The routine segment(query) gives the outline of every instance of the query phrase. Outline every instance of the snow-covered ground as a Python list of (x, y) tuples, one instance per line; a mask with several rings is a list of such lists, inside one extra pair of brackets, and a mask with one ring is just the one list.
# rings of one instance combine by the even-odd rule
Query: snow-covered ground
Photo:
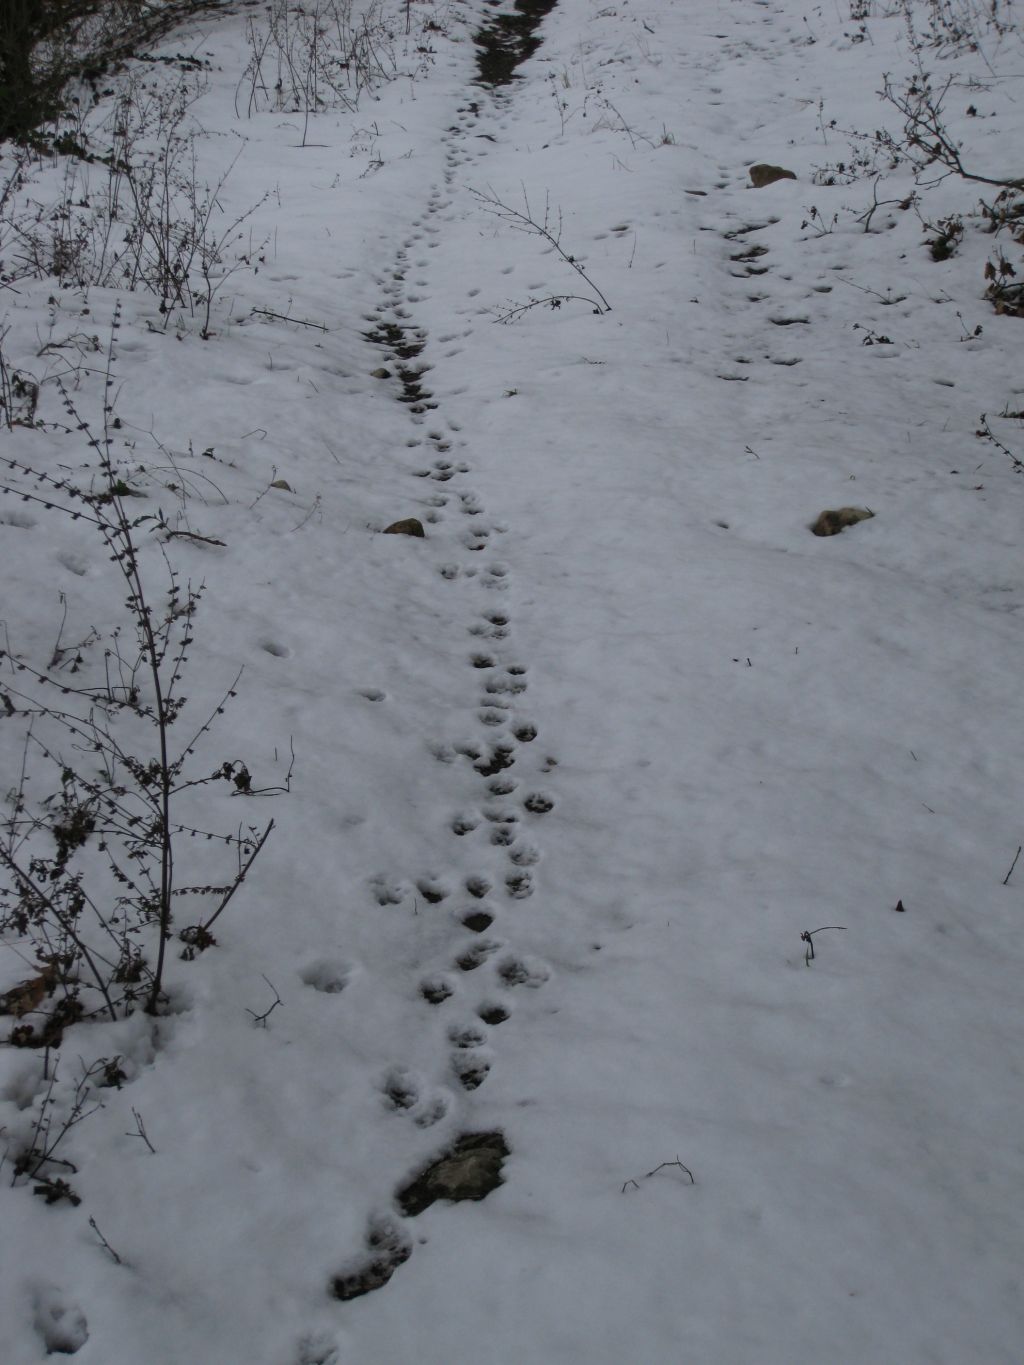
[[(984, 261), (1021, 249), (969, 216), (997, 190), (955, 176), (918, 191), (908, 164), (835, 172), (875, 153), (852, 133), (903, 125), (877, 92), (914, 74), (909, 9), (969, 169), (992, 178), (1022, 176), (1024, 47), (1017, 4), (996, 5), (1002, 31), (973, 14), (977, 43), (929, 47), (926, 4), (804, 7), (793, 0), (559, 0), (511, 86), (477, 85), (474, 42), (489, 4), (419, 1), (386, 12), (388, 81), (310, 119), (265, 107), (244, 77), (260, 6), (203, 16), (154, 51), (201, 58), (199, 179), (217, 183), (223, 225), (248, 211), (210, 317), (160, 313), (154, 296), (13, 275), (0, 292), (6, 366), (39, 380), (38, 426), (0, 430), (1, 455), (56, 474), (90, 458), (81, 434), (61, 430), (60, 374), (84, 419), (102, 426), (103, 372), (117, 302), (115, 456), (146, 510), (191, 533), (164, 545), (183, 581), (206, 582), (185, 687), (197, 724), (245, 666), (237, 697), (199, 744), (201, 769), (242, 758), (260, 787), (282, 784), (295, 746), (290, 795), (210, 798), (222, 826), (277, 824), (203, 954), (170, 960), (162, 1012), (66, 1029), (60, 1051), (0, 1050), (0, 1121), (11, 1162), (32, 1136), (56, 1059), (55, 1122), (68, 1113), (82, 1068), (115, 1056), (126, 1078), (62, 1142), (79, 1206), (4, 1181), (0, 1335), (5, 1365), (66, 1353), (93, 1365), (1012, 1365), (1023, 1358), (1022, 865), (1003, 881), (1022, 840), (1022, 476), (1010, 455), (976, 436), (982, 413), (1009, 451), (1024, 458), (1023, 321), (985, 302)], [(67, 604), (64, 643), (100, 632), (84, 666), (96, 664), (125, 594), (92, 528), (8, 496), (0, 505), (7, 649), (45, 668)], [(481, 1201), (441, 1202), (407, 1217), (395, 1195), (463, 1134), (504, 1134), (503, 1183)], [(68, 164), (105, 186), (106, 168), (56, 159), (33, 166), (12, 213), (58, 201)], [(342, 1303), (329, 1287), (381, 1254), (408, 1255), (384, 1286)], [(24, 727), (9, 715), (0, 726), (4, 791), (17, 784)], [(855, 505), (875, 514), (831, 538), (809, 533), (821, 510)], [(965, 215), (963, 240), (940, 262), (924, 243), (953, 214)], [(32, 974), (11, 932), (0, 950), (0, 990)], [(781, 164), (796, 176), (754, 189), (754, 163)], [(163, 583), (157, 538), (142, 531), (146, 571)], [(181, 841), (179, 882), (207, 876)], [(174, 64), (147, 64), (153, 88), (179, 78)], [(424, 538), (380, 532), (415, 516)], [(550, 226), (563, 254), (511, 211)], [(88, 116), (98, 145), (112, 96)], [(39, 761), (35, 796), (55, 784)]]

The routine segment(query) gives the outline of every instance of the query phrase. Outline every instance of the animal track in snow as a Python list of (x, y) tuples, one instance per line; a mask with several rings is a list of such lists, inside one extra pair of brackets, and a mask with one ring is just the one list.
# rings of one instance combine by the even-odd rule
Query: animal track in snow
[[(527, 683), (520, 677), (498, 675), (487, 679), (484, 686), (487, 693), (495, 696), (508, 695), (514, 696), (523, 693), (527, 688)], [(511, 674), (511, 669), (506, 671)]]
[(531, 988), (538, 988), (550, 978), (550, 972), (546, 965), (538, 960), (515, 955), (508, 955), (499, 962), (496, 973), (506, 986), (525, 986)]
[(486, 1024), (493, 1027), (507, 1020), (510, 1016), (509, 1011), (501, 1005), (491, 1002), (485, 1002), (477, 1009), (478, 1017)]
[(548, 813), (554, 808), (554, 800), (543, 792), (534, 792), (525, 797), (523, 801), (524, 808), (532, 814), (540, 815)]
[(476, 970), (491, 956), (500, 949), (501, 945), (497, 942), (492, 940), (484, 940), (474, 945), (459, 955), (456, 961), (456, 965), (462, 972), (470, 972)]
[(487, 1035), (483, 1030), (473, 1025), (452, 1025), (449, 1029), (448, 1034), (449, 1040), (455, 1048), (462, 1050), (480, 1047), (487, 1042)]
[(416, 883), (417, 888), (425, 900), (431, 904), (437, 904), (443, 901), (449, 893), (449, 889), (443, 881), (436, 877), (431, 876), (418, 879)]
[(465, 913), (461, 916), (461, 924), (473, 933), (483, 933), (494, 921), (494, 917), (488, 910), (481, 907)]
[(448, 979), (442, 976), (424, 978), (420, 983), (420, 994), (430, 1004), (437, 1005), (442, 1003), (454, 994), (454, 986)]
[(452, 1057), (452, 1068), (460, 1083), (465, 1090), (469, 1091), (477, 1089), (487, 1077), (491, 1068), (491, 1060), (477, 1052), (467, 1053), (456, 1052)]
[(381, 1287), (389, 1281), (395, 1270), (410, 1257), (412, 1249), (411, 1240), (400, 1223), (389, 1215), (371, 1220), (366, 1237), (366, 1248), (362, 1255), (342, 1271), (331, 1278), (331, 1293), (340, 1300), (348, 1301)]
[(490, 758), (481, 758), (474, 766), (476, 771), (482, 776), (491, 776), (512, 766), (515, 761), (514, 750), (508, 745), (498, 745), (493, 749)]
[(404, 1067), (395, 1067), (388, 1072), (381, 1083), (380, 1089), (385, 1105), (394, 1110), (411, 1110), (419, 1100), (420, 1096), (419, 1082), (413, 1072)]
[(33, 1325), (38, 1336), (46, 1349), (46, 1355), (74, 1355), (85, 1345), (89, 1338), (87, 1319), (80, 1307), (55, 1286), (41, 1284), (33, 1292)]
[(532, 875), (527, 871), (519, 871), (507, 875), (506, 880), (506, 887), (510, 897), (517, 900), (526, 899), (532, 896), (534, 889)]
[(406, 891), (400, 882), (395, 881), (384, 874), (379, 874), (371, 879), (370, 884), (371, 890), (378, 904), (382, 906), (402, 904)]
[(475, 898), (482, 899), (491, 891), (491, 883), (484, 877), (478, 875), (467, 878), (465, 885), (467, 892)]
[(318, 992), (333, 994), (341, 993), (349, 983), (353, 970), (350, 964), (341, 960), (325, 958), (316, 960), (302, 969), (299, 974), (301, 980)]

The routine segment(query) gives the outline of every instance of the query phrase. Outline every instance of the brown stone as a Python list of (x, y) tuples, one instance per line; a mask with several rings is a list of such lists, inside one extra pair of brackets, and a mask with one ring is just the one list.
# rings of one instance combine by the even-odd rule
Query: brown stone
[(753, 187), (762, 188), (783, 179), (797, 180), (795, 173), (780, 166), (763, 163), (759, 163), (749, 167), (749, 174)]
[(868, 508), (844, 507), (837, 509), (827, 509), (822, 511), (810, 529), (816, 536), (830, 536), (838, 534), (846, 528), (866, 519), (873, 518), (875, 514)]
[(423, 525), (418, 519), (412, 517), (399, 520), (386, 527), (383, 533), (425, 538), (425, 531)]

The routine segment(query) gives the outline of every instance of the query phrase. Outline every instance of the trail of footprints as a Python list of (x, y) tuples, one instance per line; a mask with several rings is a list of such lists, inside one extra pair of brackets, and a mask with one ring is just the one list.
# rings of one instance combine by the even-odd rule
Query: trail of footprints
[[(462, 846), (439, 851), (438, 864), (462, 863), (468, 846), (478, 853), (481, 871), (455, 877), (430, 869), (411, 883), (381, 875), (370, 887), (379, 906), (396, 905), (411, 896), (425, 908), (448, 914), (452, 929), (450, 951), (417, 983), (418, 994), (428, 1012), (439, 1007), (452, 1016), (443, 1033), (447, 1055), (443, 1085), (433, 1086), (407, 1067), (393, 1067), (380, 1082), (384, 1103), (427, 1128), (451, 1111), (451, 1090), (474, 1091), (486, 1081), (494, 1061), (492, 1030), (511, 1017), (513, 988), (541, 986), (549, 977), (547, 965), (519, 953), (514, 946), (514, 908), (535, 895), (542, 852), (537, 829), (556, 804), (542, 778), (556, 766), (556, 760), (539, 752), (537, 726), (521, 711), (528, 688), (528, 669), (512, 651), (513, 617), (506, 601), (512, 582), (511, 568), (497, 556), (498, 542), (506, 527), (489, 518), (480, 496), (465, 484), (471, 470), (458, 422), (446, 419), (428, 383), (427, 332), (413, 321), (414, 305), (424, 297), (429, 260), (420, 252), (439, 246), (439, 221), (451, 206), (443, 190), (436, 187), (396, 253), (392, 267), (377, 278), (382, 297), (364, 336), (383, 358), (378, 375), (397, 382), (414, 431), (406, 445), (424, 457), (409, 473), (427, 486), (420, 494), (424, 523), (439, 530), (447, 549), (435, 568), (442, 579), (467, 584), (471, 600), (480, 592), (466, 625), (467, 649), (462, 666), (472, 669), (478, 694), (465, 741), (433, 745), (437, 762), (463, 765), (467, 778), (463, 807), (450, 816), (446, 837)], [(479, 103), (470, 100), (458, 110), (458, 122), (446, 133), (445, 185), (451, 185), (461, 164), (478, 158), (463, 147), (479, 113)], [(452, 356), (472, 328), (438, 338)]]
[[(413, 429), (405, 445), (419, 458), (409, 475), (422, 483), (417, 491), (430, 552), (434, 541), (445, 547), (434, 568), (442, 581), (458, 584), (469, 607), (465, 653), (457, 666), (471, 670), (477, 697), (466, 717), (466, 739), (435, 742), (431, 750), (438, 763), (462, 767), (464, 795), (441, 831), (437, 865), (411, 880), (382, 873), (370, 881), (371, 900), (384, 909), (407, 902), (451, 926), (445, 951), (410, 988), (422, 1004), (425, 1024), (437, 1032), (443, 1059), (434, 1080), (403, 1064), (392, 1065), (378, 1081), (383, 1106), (426, 1130), (464, 1109), (470, 1093), (485, 1084), (495, 1064), (494, 1031), (511, 1018), (518, 990), (542, 987), (551, 974), (546, 963), (516, 949), (515, 915), (536, 892), (542, 853), (537, 831), (557, 803), (543, 779), (558, 765), (538, 744), (538, 726), (521, 710), (528, 690), (528, 668), (513, 651), (512, 572), (498, 554), (498, 542), (507, 527), (489, 517), (482, 499), (465, 481), (471, 472), (458, 422), (446, 417), (428, 382), (427, 331), (415, 322), (415, 305), (426, 297), (429, 251), (440, 246), (440, 222), (452, 205), (436, 186), (422, 215), (414, 219), (391, 264), (376, 280), (382, 295), (363, 335), (379, 358), (376, 376), (392, 385)], [(363, 1250), (333, 1285), (334, 1296), (346, 1299), (382, 1286), (411, 1253), (413, 1242), (395, 1212), (371, 1220)], [(486, 140), (466, 148), (481, 106), (468, 100), (446, 135), (444, 187), (452, 185), (461, 164), (478, 159)], [(347, 981), (348, 965), (323, 962), (308, 970), (305, 980), (319, 990), (338, 991)], [(447, 357), (457, 355), (471, 327), (438, 337)], [(372, 688), (362, 694), (372, 701), (384, 695)]]

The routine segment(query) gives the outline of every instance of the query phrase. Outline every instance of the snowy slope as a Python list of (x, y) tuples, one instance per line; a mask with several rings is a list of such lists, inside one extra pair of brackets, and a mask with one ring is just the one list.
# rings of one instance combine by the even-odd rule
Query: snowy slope
[[(82, 1059), (119, 1055), (128, 1080), (65, 1139), (81, 1206), (47, 1206), (22, 1183), (2, 1191), (9, 1270), (0, 1280), (5, 1362), (30, 1365), (61, 1349), (92, 1365), (624, 1365), (1010, 1364), (1021, 1359), (1021, 868), (1003, 884), (1021, 833), (1021, 473), (976, 431), (982, 412), (1019, 455), (1022, 397), (1019, 318), (995, 315), (982, 297), (988, 240), (973, 223), (952, 260), (930, 259), (907, 165), (885, 173), (869, 233), (872, 178), (825, 185), (853, 130), (880, 126), (882, 75), (914, 69), (903, 17), (769, 3), (558, 3), (511, 87), (480, 87), (471, 40), (489, 6), (417, 4), (393, 16), (395, 75), (346, 112), (245, 115), (248, 10), (202, 19), (162, 48), (208, 58), (207, 89), (193, 110), (210, 181), (241, 151), (221, 195), (226, 221), (247, 210), (252, 263), (224, 282), (207, 341), (188, 315), (164, 323), (151, 296), (21, 279), (0, 298), (8, 362), (44, 381), (67, 366), (45, 340), (107, 333), (117, 298), (124, 308), (115, 369), (126, 466), (171, 518), (167, 452), (192, 481), (183, 525), (224, 545), (178, 538), (171, 551), (183, 577), (207, 583), (190, 668), (197, 716), (246, 671), (210, 742), (210, 765), (243, 756), (260, 786), (282, 783), (294, 744), (293, 790), (252, 812), (220, 795), (220, 822), (276, 820), (272, 838), (199, 959), (172, 962), (166, 1012), (68, 1030), (60, 1058), (64, 1105)], [(116, 621), (121, 588), (84, 528), (7, 499), (0, 508), (10, 649), (42, 659), (69, 601), (68, 639)], [(987, 174), (1018, 173), (1020, 30), (925, 56), (956, 76), (955, 127)], [(500, 1130), (509, 1145), (503, 1184), (483, 1199), (401, 1214), (395, 1193), (461, 1134)], [(3, 1050), (0, 1127), (21, 1141), (46, 1090), (40, 1051)], [(374, 1241), (412, 1251), (383, 1288), (339, 1303), (327, 1286), (365, 1262)], [(39, 468), (60, 466), (77, 438), (46, 427), (2, 432), (4, 453)], [(924, 215), (970, 213), (986, 189), (953, 178), (922, 193)], [(854, 504), (876, 514), (832, 538), (808, 532), (820, 510)], [(102, 350), (77, 374), (76, 402), (93, 421), (102, 401)], [(587, 277), (493, 202), (548, 222)], [(778, 162), (797, 176), (754, 190), (747, 167)], [(60, 165), (38, 167), (26, 196), (56, 195)], [(5, 789), (21, 760), (20, 736), (4, 720)], [(5, 943), (3, 987), (26, 976), (14, 942)], [(578, 298), (496, 321), (513, 307), (564, 293)], [(42, 382), (39, 416), (63, 418), (55, 386)], [(424, 523), (423, 539), (379, 533), (406, 516)]]

